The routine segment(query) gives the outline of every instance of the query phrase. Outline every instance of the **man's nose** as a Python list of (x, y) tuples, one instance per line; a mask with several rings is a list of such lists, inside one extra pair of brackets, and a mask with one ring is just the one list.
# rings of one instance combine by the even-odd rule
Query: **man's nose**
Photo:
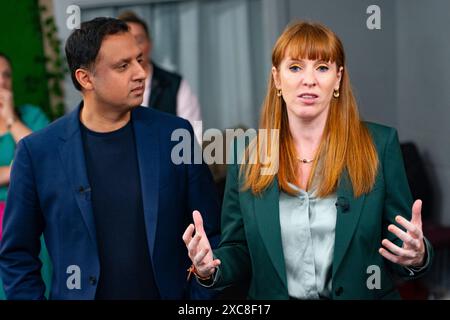
[(137, 80), (145, 80), (146, 76), (146, 73), (143, 66), (139, 63), (137, 63), (135, 78)]

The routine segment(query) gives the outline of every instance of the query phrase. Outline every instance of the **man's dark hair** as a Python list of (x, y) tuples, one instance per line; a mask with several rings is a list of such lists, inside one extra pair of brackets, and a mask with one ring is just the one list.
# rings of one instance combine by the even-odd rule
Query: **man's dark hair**
[(82, 23), (79, 29), (75, 29), (66, 41), (65, 50), (67, 60), (75, 88), (81, 91), (81, 87), (75, 76), (75, 71), (80, 68), (84, 68), (88, 69), (92, 68), (98, 55), (102, 42), (106, 36), (130, 31), (127, 25), (124, 21), (118, 19), (102, 17), (99, 17), (92, 20)]
[(138, 17), (133, 11), (129, 10), (125, 11), (123, 11), (120, 15), (119, 13), (118, 19), (119, 19), (126, 22), (127, 23), (135, 23), (140, 25), (144, 29), (147, 36), (150, 41), (151, 39), (151, 38), (149, 30), (147, 25), (145, 21)]

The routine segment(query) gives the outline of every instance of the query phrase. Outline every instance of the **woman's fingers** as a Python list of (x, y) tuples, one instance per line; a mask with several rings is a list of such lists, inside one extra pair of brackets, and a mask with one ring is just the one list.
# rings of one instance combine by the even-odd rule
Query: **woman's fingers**
[(379, 251), (379, 252), (383, 257), (392, 262), (398, 264), (406, 266), (409, 265), (408, 261), (404, 258), (393, 254), (384, 248), (380, 248)]
[(210, 251), (210, 249), (209, 248), (205, 248), (201, 250), (195, 255), (195, 256), (192, 262), (193, 262), (196, 267), (200, 267), (201, 266), (209, 263), (211, 261), (207, 261), (205, 258)]
[(385, 239), (382, 241), (382, 245), (391, 252), (396, 255), (402, 257), (410, 259), (412, 259), (416, 258), (416, 256), (415, 251), (405, 249), (398, 246), (393, 243), (387, 239)]
[(197, 233), (203, 234), (204, 233), (203, 220), (201, 215), (199, 211), (198, 210), (194, 210), (196, 211), (193, 211), (193, 219), (196, 232)]
[(192, 239), (189, 243), (187, 247), (189, 252), (189, 255), (191, 258), (195, 256), (197, 252), (199, 243), (200, 243), (201, 235), (199, 234), (195, 234)]
[(221, 264), (221, 261), (219, 259), (215, 259), (202, 266), (198, 267), (196, 267), (197, 271), (202, 274), (201, 275), (206, 277), (212, 275), (217, 267)]
[(422, 201), (419, 199), (415, 201), (412, 207), (412, 217), (411, 222), (417, 226), (422, 227), (422, 220), (421, 216), (422, 206)]
[(193, 224), (190, 224), (186, 229), (184, 233), (183, 234), (182, 238), (186, 246), (187, 247), (192, 239), (193, 233), (195, 229)]
[(203, 220), (199, 211), (195, 210), (193, 213), (194, 224), (191, 224), (188, 226), (183, 234), (182, 238), (188, 250), (188, 254), (197, 271), (203, 274), (206, 273), (211, 274), (216, 266), (220, 264), (220, 260), (212, 258), (212, 250), (203, 228)]
[(222, 262), (218, 259), (214, 259), (211, 263), (211, 267), (215, 268), (218, 267), (221, 263)]
[(395, 219), (397, 223), (398, 223), (406, 229), (409, 233), (409, 234), (413, 236), (414, 238), (419, 239), (423, 236), (421, 228), (413, 223), (409, 221), (403, 217), (399, 215), (395, 218)]
[(391, 224), (391, 225), (388, 226), (388, 230), (394, 234), (399, 238), (406, 244), (409, 246), (416, 248), (420, 246), (420, 244), (419, 240), (414, 238), (409, 234), (405, 232), (396, 226)]

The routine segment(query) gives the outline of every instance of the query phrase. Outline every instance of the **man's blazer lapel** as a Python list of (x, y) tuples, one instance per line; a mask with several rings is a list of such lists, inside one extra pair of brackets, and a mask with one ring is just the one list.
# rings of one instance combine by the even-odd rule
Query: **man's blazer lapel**
[(71, 188), (70, 190), (74, 195), (82, 216), (87, 228), (92, 241), (97, 250), (97, 241), (96, 232), (91, 200), (91, 191), (87, 173), (79, 121), (79, 113), (81, 108), (81, 104), (64, 119), (67, 124), (64, 126), (67, 130), (60, 135), (61, 143), (59, 149), (59, 153), (62, 165), (66, 173), (70, 183)]
[(134, 129), (140, 176), (145, 221), (147, 233), (147, 239), (150, 253), (153, 257), (157, 222), (158, 218), (159, 186), (160, 158), (160, 145), (158, 124), (150, 117), (150, 113), (145, 112), (141, 112), (140, 107), (132, 111), (132, 118)]

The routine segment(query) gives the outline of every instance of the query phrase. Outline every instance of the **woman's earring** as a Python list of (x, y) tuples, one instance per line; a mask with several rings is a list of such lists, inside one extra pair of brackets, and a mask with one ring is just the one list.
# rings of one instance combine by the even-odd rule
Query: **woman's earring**
[(336, 99), (337, 98), (340, 96), (339, 90), (334, 90), (333, 95)]
[(277, 96), (280, 97), (282, 96), (282, 92), (280, 88), (277, 92)]

